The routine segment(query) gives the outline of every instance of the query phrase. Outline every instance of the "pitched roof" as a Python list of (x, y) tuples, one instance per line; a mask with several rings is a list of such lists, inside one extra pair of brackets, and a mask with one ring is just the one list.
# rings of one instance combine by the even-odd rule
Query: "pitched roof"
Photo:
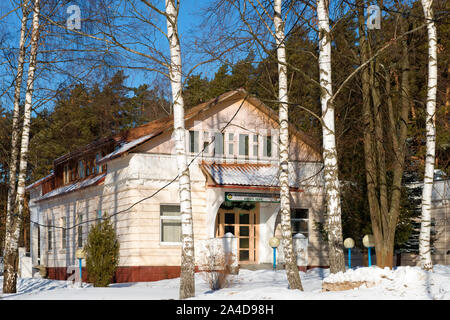
[(54, 176), (54, 172), (52, 170), (51, 173), (44, 177), (40, 179), (39, 179), (31, 184), (27, 186), (26, 187), (27, 192), (28, 190), (36, 187), (40, 185), (46, 181)]
[(43, 195), (35, 200), (36, 202), (44, 200), (65, 194), (72, 192), (92, 186), (97, 185), (104, 181), (106, 174), (107, 173), (103, 173), (103, 174), (87, 179), (83, 180), (67, 185), (61, 187), (53, 190)]
[[(54, 165), (87, 152), (92, 148), (109, 143), (114, 141), (119, 143), (119, 148), (100, 159), (97, 163), (101, 164), (119, 157), (155, 137), (167, 131), (173, 130), (173, 115), (155, 120), (135, 128), (131, 128), (127, 130), (117, 134), (95, 140), (95, 141), (72, 152), (66, 154), (54, 160)], [(277, 113), (257, 98), (251, 95), (244, 89), (240, 88), (225, 93), (217, 97), (193, 107), (185, 112), (185, 121), (197, 117), (203, 112), (205, 112), (220, 103), (227, 101), (237, 101), (241, 99), (245, 99), (261, 111), (277, 122), (278, 118)], [(321, 157), (320, 151), (318, 147), (319, 143), (304, 132), (296, 129), (291, 125), (289, 128), (290, 131), (300, 137), (302, 141), (306, 144)], [(41, 181), (39, 180), (26, 187), (29, 189), (39, 185)]]
[[(131, 150), (164, 132), (173, 130), (173, 115), (153, 121), (135, 128), (129, 129), (124, 136), (121, 147), (113, 152), (107, 155), (98, 161), (100, 164), (119, 157), (125, 153), (131, 151)], [(185, 112), (185, 121), (196, 118), (202, 113), (208, 110), (219, 103), (236, 100), (245, 99), (264, 113), (276, 121), (278, 121), (278, 117), (277, 113), (267, 106), (257, 98), (250, 95), (245, 89), (239, 89), (227, 92), (215, 98), (191, 108)], [(290, 126), (290, 131), (299, 136), (304, 143), (305, 143), (320, 156), (320, 151), (317, 147), (319, 144), (304, 132), (296, 129), (292, 126)]]

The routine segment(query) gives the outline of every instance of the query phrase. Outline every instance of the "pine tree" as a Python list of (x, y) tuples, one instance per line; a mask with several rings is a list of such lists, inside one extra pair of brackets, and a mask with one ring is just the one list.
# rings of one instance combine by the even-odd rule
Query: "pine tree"
[(110, 219), (106, 217), (90, 228), (86, 245), (84, 249), (86, 253), (86, 267), (89, 281), (93, 282), (94, 287), (106, 287), (111, 283), (116, 269), (119, 263), (119, 251), (120, 245), (113, 225)]

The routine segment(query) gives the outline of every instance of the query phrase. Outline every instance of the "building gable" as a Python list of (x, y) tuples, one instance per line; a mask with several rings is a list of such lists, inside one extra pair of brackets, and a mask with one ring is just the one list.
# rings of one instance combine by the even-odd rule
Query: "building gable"
[[(243, 90), (236, 90), (224, 98), (202, 104), (188, 111), (186, 115), (185, 126), (188, 131), (192, 132), (187, 134), (187, 151), (193, 155), (201, 151), (205, 148), (205, 152), (200, 156), (204, 158), (216, 154), (216, 138), (224, 141), (218, 141), (219, 149), (223, 148), (224, 158), (232, 158), (230, 149), (233, 149), (234, 157), (238, 160), (260, 160), (266, 158), (265, 160), (277, 160), (278, 138), (278, 117), (274, 111), (255, 98), (250, 96)], [(304, 133), (294, 129), (291, 124), (290, 137), (291, 142), (290, 149), (290, 160), (295, 161), (311, 161), (316, 162), (322, 159), (316, 143)], [(154, 135), (138, 146), (133, 146), (134, 151), (128, 148), (127, 152), (140, 152), (162, 154), (174, 154), (173, 121), (162, 132)], [(241, 157), (239, 148), (243, 148), (240, 135), (247, 135), (249, 157)], [(266, 137), (270, 137), (272, 145), (272, 157), (266, 157), (263, 149), (267, 143)], [(195, 149), (189, 150), (190, 140), (197, 140)], [(259, 153), (258, 157), (252, 156), (253, 153)], [(216, 135), (223, 132), (223, 138)], [(130, 147), (134, 144), (130, 143)]]

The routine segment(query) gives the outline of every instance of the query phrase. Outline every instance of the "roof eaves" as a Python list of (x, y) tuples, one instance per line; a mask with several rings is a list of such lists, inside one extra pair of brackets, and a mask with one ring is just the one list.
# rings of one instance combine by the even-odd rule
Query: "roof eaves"
[(43, 195), (35, 200), (33, 201), (38, 202), (54, 198), (63, 195), (98, 185), (104, 181), (106, 173), (101, 174), (101, 175), (88, 179), (76, 182), (70, 185), (64, 186), (53, 190)]
[(42, 178), (37, 180), (31, 184), (25, 187), (26, 192), (27, 191), (31, 189), (35, 188), (40, 185), (54, 176), (54, 172), (52, 170), (51, 173), (46, 176)]

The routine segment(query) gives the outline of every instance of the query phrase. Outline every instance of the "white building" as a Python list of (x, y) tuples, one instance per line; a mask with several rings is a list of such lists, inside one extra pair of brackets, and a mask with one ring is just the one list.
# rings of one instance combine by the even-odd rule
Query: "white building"
[[(47, 267), (48, 277), (56, 279), (67, 279), (66, 268), (75, 263), (75, 250), (84, 245), (90, 224), (103, 214), (111, 215), (120, 241), (120, 264), (115, 276), (115, 282), (150, 281), (179, 276), (181, 251), (178, 182), (170, 183), (178, 174), (174, 153), (173, 117), (167, 117), (127, 131), (121, 134), (97, 140), (81, 149), (56, 159), (51, 174), (27, 187), (30, 194), (31, 220), (40, 223), (31, 225), (31, 256), (34, 264), (41, 263)], [(279, 221), (278, 152), (278, 115), (255, 97), (248, 96), (244, 90), (235, 90), (192, 108), (185, 113), (185, 124), (188, 131), (186, 143), (190, 165), (194, 238), (197, 242), (231, 233), (236, 237), (238, 264), (272, 263), (273, 253), (267, 241), (277, 233)], [(321, 156), (318, 143), (291, 125), (290, 148), (290, 179), (293, 235), (302, 233), (308, 240), (307, 267), (328, 266), (326, 243), (321, 241), (320, 233), (315, 229), (315, 222), (323, 222), (324, 198)]]

